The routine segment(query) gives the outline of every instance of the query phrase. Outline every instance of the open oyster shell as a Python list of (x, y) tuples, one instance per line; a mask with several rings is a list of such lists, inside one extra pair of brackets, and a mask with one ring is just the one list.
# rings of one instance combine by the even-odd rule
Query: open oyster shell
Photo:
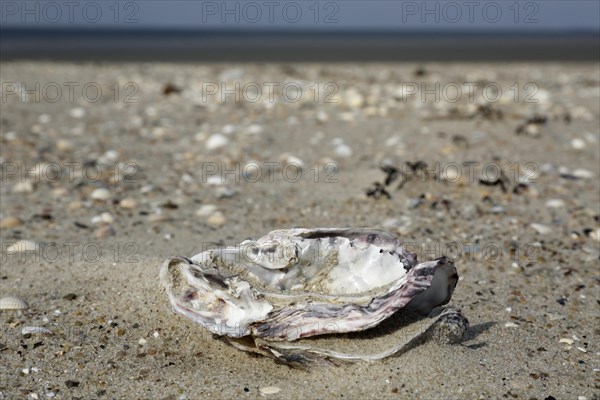
[[(404, 249), (396, 237), (384, 231), (369, 229), (327, 229), (295, 229), (274, 231), (257, 240), (247, 240), (236, 246), (208, 250), (191, 258), (177, 257), (166, 260), (161, 268), (160, 277), (175, 312), (183, 314), (240, 349), (269, 355), (287, 363), (298, 364), (318, 359), (351, 361), (380, 359), (403, 351), (424, 337), (446, 332), (450, 342), (459, 341), (467, 328), (467, 321), (458, 310), (438, 308), (449, 301), (458, 279), (454, 264), (445, 257), (418, 264), (415, 254)], [(402, 339), (395, 338), (391, 347), (367, 354), (356, 349), (339, 349), (341, 334), (368, 330), (388, 319), (392, 321), (383, 336), (396, 333), (402, 327)], [(413, 326), (409, 333), (403, 328)]]

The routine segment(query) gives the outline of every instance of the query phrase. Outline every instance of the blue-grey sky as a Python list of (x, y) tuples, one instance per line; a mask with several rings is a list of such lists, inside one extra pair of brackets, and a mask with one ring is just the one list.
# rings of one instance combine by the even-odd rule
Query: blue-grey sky
[(509, 0), (421, 1), (387, 0), (357, 0), (317, 1), (313, 0), (277, 1), (266, 0), (252, 1), (219, 1), (141, 0), (134, 1), (120, 0), (55, 0), (21, 1), (1, 0), (0, 20), (3, 27), (124, 28), (256, 29), (324, 30), (339, 31), (355, 30), (430, 31), (440, 30), (451, 31), (557, 31), (600, 30), (600, 0), (555, 0), (521, 1)]

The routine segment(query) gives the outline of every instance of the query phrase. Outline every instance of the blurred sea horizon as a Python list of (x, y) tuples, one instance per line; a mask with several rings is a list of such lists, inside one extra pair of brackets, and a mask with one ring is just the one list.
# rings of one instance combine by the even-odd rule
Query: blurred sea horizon
[(449, 60), (478, 61), (550, 61), (554, 60), (595, 61), (600, 60), (600, 38), (597, 31), (586, 29), (563, 31), (519, 31), (501, 32), (479, 31), (426, 32), (379, 30), (360, 31), (352, 30), (323, 31), (315, 30), (278, 31), (270, 30), (191, 29), (121, 28), (83, 28), (79, 27), (59, 28), (3, 27), (0, 32), (0, 60), (27, 59), (133, 61), (311, 61), (422, 61)]
[(197, 0), (80, 0), (69, 2), (30, 0), (15, 1), (5, 0), (0, 4), (0, 58), (4, 60), (23, 59), (80, 60), (220, 61), (395, 61), (470, 60), (493, 61), (515, 60), (532, 61), (552, 60), (595, 61), (600, 58), (600, 3), (596, 0), (507, 0), (451, 1), (427, 0), (418, 1), (396, 0), (282, 0), (271, 2), (228, 0), (213, 1)]

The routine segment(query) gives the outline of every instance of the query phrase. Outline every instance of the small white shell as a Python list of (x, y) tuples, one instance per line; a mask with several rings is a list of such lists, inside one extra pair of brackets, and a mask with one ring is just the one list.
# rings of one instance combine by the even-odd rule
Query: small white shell
[(259, 389), (260, 394), (263, 396), (280, 393), (281, 389), (279, 387), (271, 386), (267, 387), (263, 387)]
[(43, 327), (37, 326), (24, 326), (21, 331), (22, 335), (31, 334), (40, 334), (53, 335), (53, 332), (49, 329)]
[(12, 254), (28, 252), (33, 252), (38, 250), (39, 244), (30, 240), (23, 240), (15, 242), (6, 248), (6, 254)]
[(23, 300), (15, 297), (6, 297), (1, 299), (0, 300), (0, 310), (21, 310), (26, 309), (28, 308), (28, 304)]

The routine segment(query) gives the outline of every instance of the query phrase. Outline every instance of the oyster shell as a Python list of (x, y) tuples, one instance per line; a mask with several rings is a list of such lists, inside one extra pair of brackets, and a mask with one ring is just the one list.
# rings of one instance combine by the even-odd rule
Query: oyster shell
[[(185, 315), (238, 348), (271, 356), (289, 364), (301, 364), (318, 359), (348, 361), (380, 359), (406, 350), (423, 338), (438, 336), (445, 331), (450, 342), (460, 341), (469, 324), (458, 310), (439, 308), (449, 301), (458, 280), (456, 270), (451, 260), (444, 257), (419, 264), (415, 254), (403, 248), (398, 238), (388, 232), (371, 229), (345, 229), (325, 228), (280, 230), (274, 231), (257, 240), (247, 240), (236, 246), (208, 250), (191, 258), (177, 257), (165, 260), (159, 276), (175, 312)], [(402, 330), (402, 340), (383, 338), (385, 343), (394, 343), (391, 347), (367, 354), (355, 348), (344, 349), (343, 341), (363, 330), (367, 337), (393, 335)], [(369, 331), (384, 321), (388, 327)]]

